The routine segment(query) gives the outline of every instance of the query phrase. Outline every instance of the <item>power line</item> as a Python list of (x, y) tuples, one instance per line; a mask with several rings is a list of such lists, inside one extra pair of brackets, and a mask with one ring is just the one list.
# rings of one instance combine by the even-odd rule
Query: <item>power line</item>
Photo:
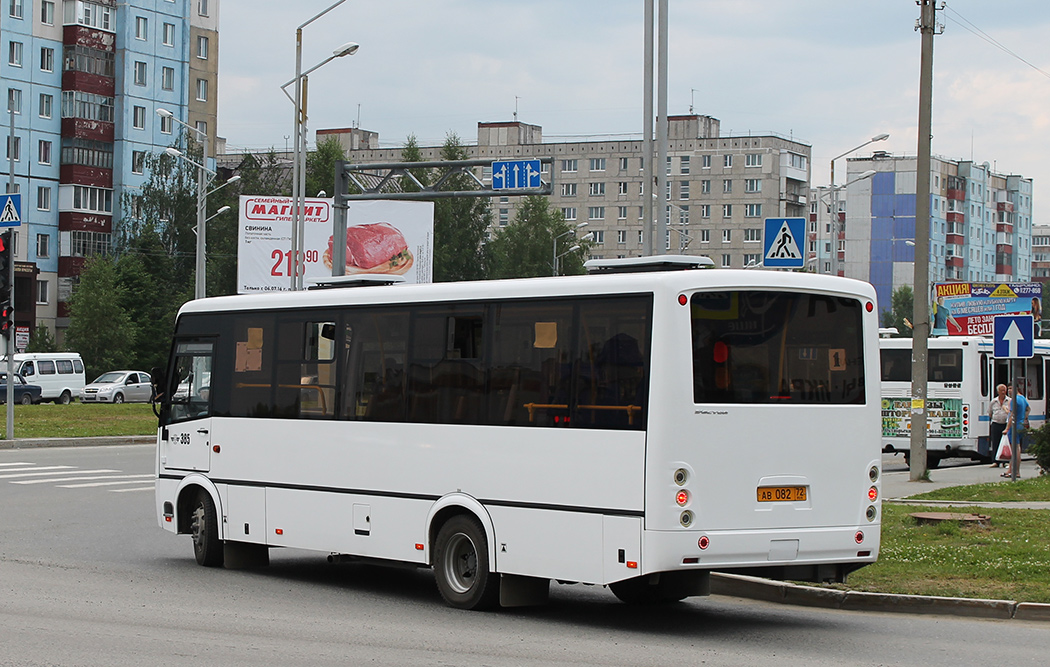
[(1035, 70), (1044, 76), (1050, 79), (1050, 74), (1019, 55), (986, 33), (960, 14), (960, 13), (949, 6), (944, 7), (949, 12), (956, 15), (957, 19), (950, 16), (947, 17), (968, 31)]

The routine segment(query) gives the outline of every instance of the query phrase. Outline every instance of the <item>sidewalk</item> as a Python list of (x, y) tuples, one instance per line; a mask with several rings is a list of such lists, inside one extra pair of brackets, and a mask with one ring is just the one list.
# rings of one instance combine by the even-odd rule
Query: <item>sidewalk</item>
[(156, 434), (146, 436), (116, 436), (69, 438), (17, 438), (13, 440), (0, 440), (0, 450), (40, 448), (61, 447), (79, 447), (96, 446), (156, 444)]

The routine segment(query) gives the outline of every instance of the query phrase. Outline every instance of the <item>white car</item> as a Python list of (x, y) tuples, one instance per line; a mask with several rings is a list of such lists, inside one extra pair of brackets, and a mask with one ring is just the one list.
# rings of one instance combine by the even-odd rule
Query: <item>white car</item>
[(130, 402), (148, 402), (151, 395), (151, 379), (149, 374), (144, 372), (131, 370), (122, 370), (104, 373), (82, 389), (80, 393), (80, 400), (85, 403), (96, 402), (119, 403)]

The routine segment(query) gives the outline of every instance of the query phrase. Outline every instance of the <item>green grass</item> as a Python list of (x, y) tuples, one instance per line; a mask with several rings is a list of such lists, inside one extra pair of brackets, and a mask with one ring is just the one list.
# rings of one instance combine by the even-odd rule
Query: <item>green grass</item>
[[(85, 404), (76, 402), (68, 405), (44, 404), (24, 406), (19, 404), (14, 405), (14, 432), (16, 439), (24, 438), (121, 436), (138, 435), (155, 435), (157, 428), (157, 421), (149, 404)], [(0, 432), (6, 431), (6, 416), (0, 416)], [(4, 403), (0, 408), (0, 414), (5, 415), (7, 407)]]
[(1035, 510), (974, 508), (952, 510), (956, 512), (971, 512), (990, 516), (990, 526), (963, 525), (953, 520), (934, 525), (920, 525), (909, 515), (922, 511), (946, 511), (942, 508), (926, 508), (910, 505), (883, 504), (882, 545), (878, 562), (851, 574), (846, 585), (834, 586), (843, 589), (874, 592), (995, 599), (1050, 603), (1050, 511)]
[(1050, 476), (1041, 476), (1035, 478), (1021, 479), (1015, 482), (1009, 481), (952, 487), (946, 488), (912, 496), (908, 500), (968, 501), (972, 502), (1050, 502)]

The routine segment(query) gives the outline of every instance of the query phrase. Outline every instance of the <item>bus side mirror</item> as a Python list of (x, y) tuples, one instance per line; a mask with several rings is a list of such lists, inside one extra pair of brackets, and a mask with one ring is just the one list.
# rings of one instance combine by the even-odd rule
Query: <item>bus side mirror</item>
[(164, 395), (166, 384), (166, 376), (163, 368), (157, 367), (153, 367), (150, 374), (151, 380), (151, 403), (166, 402), (170, 401), (170, 397)]

